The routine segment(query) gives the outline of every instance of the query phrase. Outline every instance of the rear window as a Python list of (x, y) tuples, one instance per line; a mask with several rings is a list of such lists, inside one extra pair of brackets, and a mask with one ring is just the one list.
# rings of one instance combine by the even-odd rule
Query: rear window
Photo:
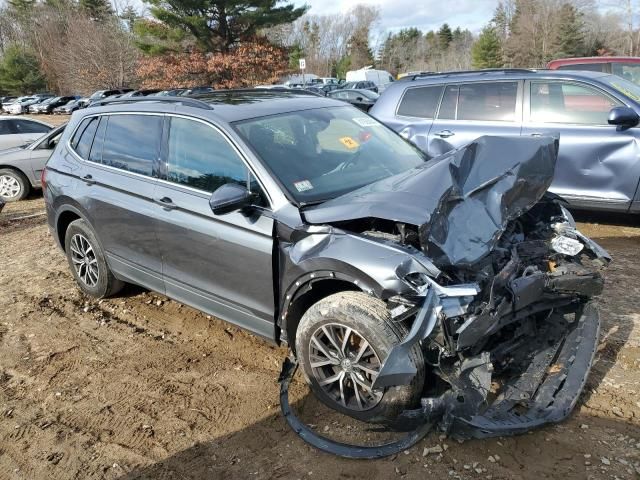
[(425, 118), (434, 118), (443, 87), (441, 86), (431, 86), (427, 87), (417, 87), (407, 89), (400, 103), (397, 113), (398, 115)]
[(148, 176), (152, 175), (154, 161), (159, 155), (162, 132), (162, 117), (151, 115), (111, 115), (107, 125), (102, 152), (102, 164), (130, 172)]

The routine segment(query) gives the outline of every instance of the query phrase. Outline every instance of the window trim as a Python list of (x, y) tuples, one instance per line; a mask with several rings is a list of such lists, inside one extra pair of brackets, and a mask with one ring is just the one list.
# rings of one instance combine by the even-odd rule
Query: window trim
[[(500, 79), (468, 81), (451, 82), (446, 84), (443, 90), (441, 99), (437, 109), (434, 121), (449, 122), (462, 122), (466, 124), (486, 124), (488, 123), (502, 125), (521, 125), (524, 120), (524, 83), (523, 79), (515, 79)], [(510, 121), (496, 120), (461, 120), (457, 118), (458, 114), (460, 87), (464, 85), (479, 84), (495, 84), (497, 83), (516, 83), (517, 87), (516, 94), (516, 102), (514, 116), (514, 120)], [(455, 119), (442, 119), (438, 118), (445, 91), (448, 86), (454, 86), (458, 87), (458, 92), (456, 100), (455, 113)]]
[[(396, 106), (394, 114), (396, 117), (410, 119), (435, 120), (437, 117), (444, 92), (448, 84), (444, 83), (436, 83), (432, 84), (427, 84), (412, 86), (409, 87), (404, 90)], [(433, 117), (423, 117), (404, 115), (398, 113), (405, 96), (409, 90), (420, 88), (426, 88), (429, 87), (441, 87), (441, 91), (437, 101), (436, 106)]]
[(591, 124), (579, 123), (557, 122), (535, 122), (531, 120), (531, 83), (560, 83), (590, 88), (619, 104), (618, 107), (627, 104), (597, 85), (582, 81), (566, 79), (549, 79), (542, 78), (533, 80), (529, 79), (525, 82), (525, 96), (523, 108), (523, 124), (528, 125), (563, 125), (567, 126), (591, 128), (596, 127), (606, 127), (610, 128), (613, 126), (608, 124)]
[(93, 162), (87, 159), (82, 158), (71, 146), (71, 141), (74, 137), (83, 120), (94, 117), (117, 115), (142, 115), (163, 117), (165, 125), (167, 117), (177, 117), (195, 121), (202, 123), (216, 130), (231, 146), (245, 165), (251, 174), (255, 177), (264, 193), (268, 203), (268, 207), (262, 207), (273, 211), (273, 201), (272, 196), (267, 188), (265, 188), (264, 183), (251, 164), (244, 153), (229, 136), (223, 129), (207, 120), (185, 114), (158, 112), (126, 111), (120, 112), (104, 112), (88, 114), (79, 119), (73, 130), (69, 135), (65, 146), (79, 162), (99, 168), (107, 169), (125, 175), (130, 175), (156, 183), (159, 182), (173, 187), (185, 189), (198, 194), (207, 196), (207, 198), (211, 197), (212, 193), (184, 185), (182, 185), (160, 178), (159, 171), (156, 167), (164, 160), (163, 156), (168, 148), (168, 135), (165, 135), (165, 129), (164, 124), (162, 131), (161, 148), (157, 158), (154, 162), (154, 167), (151, 176), (143, 175), (135, 172), (131, 172), (100, 163)]

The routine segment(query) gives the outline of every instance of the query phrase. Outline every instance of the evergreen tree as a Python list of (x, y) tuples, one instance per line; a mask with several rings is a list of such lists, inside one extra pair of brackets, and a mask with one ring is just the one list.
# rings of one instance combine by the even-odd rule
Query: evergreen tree
[(483, 29), (477, 40), (473, 45), (471, 50), (473, 67), (481, 69), (486, 68), (499, 68), (503, 66), (503, 57), (501, 41), (500, 37), (495, 27), (489, 25)]
[(581, 15), (573, 5), (566, 3), (560, 9), (558, 18), (559, 26), (554, 45), (556, 52), (555, 56), (558, 58), (563, 57), (578, 57), (584, 55), (586, 51), (583, 30), (584, 26), (582, 20)]
[(40, 66), (35, 55), (27, 51), (16, 45), (12, 45), (6, 49), (0, 63), (0, 90), (4, 91), (17, 95), (28, 93), (34, 93), (46, 88), (46, 82), (40, 70)]
[(109, 0), (79, 0), (78, 4), (79, 8), (87, 13), (91, 19), (95, 20), (100, 21), (105, 19), (113, 14), (113, 10), (111, 4)]
[[(196, 46), (204, 52), (226, 52), (238, 42), (251, 38), (261, 29), (292, 22), (305, 13), (307, 6), (296, 8), (292, 3), (279, 6), (280, 0), (144, 0), (151, 5), (150, 13), (168, 28), (180, 31), (192, 39)], [(167, 32), (159, 32), (153, 27), (147, 22), (135, 30), (145, 38), (139, 43), (143, 50), (152, 51), (154, 46), (149, 44), (156, 33), (161, 33), (160, 41)]]
[(453, 39), (453, 34), (448, 24), (444, 23), (441, 27), (438, 32), (439, 43), (442, 50), (446, 50), (449, 46)]
[(128, 5), (120, 15), (120, 18), (125, 22), (127, 26), (129, 31), (134, 31), (134, 25), (137, 19), (140, 18), (134, 7)]

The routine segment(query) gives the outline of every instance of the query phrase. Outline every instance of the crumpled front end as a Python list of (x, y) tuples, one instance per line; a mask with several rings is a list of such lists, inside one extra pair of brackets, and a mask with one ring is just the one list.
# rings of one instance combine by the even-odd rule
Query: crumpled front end
[(545, 197), (524, 215), (510, 222), (490, 254), (475, 266), (445, 266), (438, 282), (426, 276), (414, 277), (418, 297), (393, 299), (389, 306), (393, 312), (414, 308), (416, 315), (410, 333), (388, 356), (374, 386), (380, 388), (407, 383), (416, 370), (407, 360), (406, 351), (416, 342), (422, 342), (431, 376), (430, 386), (417, 410), (405, 412), (402, 420), (428, 419), (438, 422), (441, 428), (458, 437), (479, 437), (515, 434), (543, 424), (562, 420), (571, 412), (583, 388), (590, 369), (597, 344), (600, 324), (598, 313), (592, 299), (601, 293), (604, 284), (601, 272), (611, 260), (606, 251), (576, 230), (571, 217), (555, 197)]
[(467, 146), (427, 162), (424, 167), (376, 183), (304, 211), (305, 221), (317, 228), (329, 228), (320, 243), (307, 239), (291, 243), (287, 256), (297, 268), (329, 257), (336, 268), (341, 265), (367, 274), (357, 286), (385, 301), (393, 322), (404, 323), (410, 333), (385, 357), (372, 385), (373, 390), (409, 384), (421, 366), (412, 364), (409, 352), (420, 344), (425, 360), (426, 386), (419, 409), (403, 412), (401, 422), (437, 422), (442, 429), (460, 437), (515, 434), (540, 425), (565, 419), (575, 404), (589, 373), (598, 338), (599, 318), (593, 299), (603, 291), (603, 271), (611, 259), (604, 249), (580, 233), (561, 199), (547, 191), (553, 178), (558, 148), (558, 139), (541, 137), (521, 138), (481, 137)]

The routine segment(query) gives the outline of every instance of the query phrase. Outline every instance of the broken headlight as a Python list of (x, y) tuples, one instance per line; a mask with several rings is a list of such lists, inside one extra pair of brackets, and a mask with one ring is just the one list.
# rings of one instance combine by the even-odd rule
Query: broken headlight
[(559, 253), (570, 256), (574, 256), (578, 254), (585, 246), (579, 241), (565, 236), (560, 235), (555, 237), (551, 241), (551, 246), (553, 250)]

